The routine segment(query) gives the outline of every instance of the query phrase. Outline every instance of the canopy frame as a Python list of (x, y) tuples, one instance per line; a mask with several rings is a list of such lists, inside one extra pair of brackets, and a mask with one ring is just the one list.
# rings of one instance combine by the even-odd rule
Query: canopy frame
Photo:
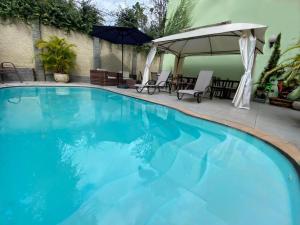
[[(236, 50), (226, 51), (212, 51), (212, 47), (211, 40), (212, 37), (239, 37), (243, 34), (239, 35), (237, 34), (227, 35), (223, 34), (225, 35), (212, 35), (214, 36), (209, 35), (201, 37), (197, 37), (186, 39), (178, 39), (177, 41), (193, 40), (194, 39), (208, 38), (209, 39), (210, 47), (210, 51), (208, 52), (202, 52), (201, 55), (218, 55), (218, 53), (221, 54), (227, 53), (231, 55), (241, 54), (240, 53), (240, 52)], [(179, 57), (181, 55), (167, 47), (164, 46), (164, 45), (172, 43), (172, 45), (176, 43), (174, 41), (170, 41), (168, 42), (164, 42), (163, 45), (157, 45), (156, 44), (157, 48), (167, 51)], [(197, 55), (197, 53), (192, 53), (194, 54), (185, 54), (184, 57), (187, 57)], [(263, 50), (262, 52), (259, 48), (255, 47), (255, 50), (262, 54), (263, 54)], [(265, 42), (259, 39), (257, 39), (261, 44), (265, 44)], [(254, 29), (251, 29), (252, 34), (255, 34)], [(239, 32), (241, 32), (240, 30)]]
[[(200, 56), (201, 55), (233, 55), (240, 54), (240, 50), (236, 44), (236, 49), (229, 49), (215, 50), (211, 39), (218, 38), (222, 38), (231, 37), (238, 40), (234, 43), (237, 43), (240, 36), (246, 31), (251, 31), (252, 35), (256, 34), (255, 30), (260, 30), (261, 35), (255, 35), (257, 40), (260, 46), (258, 48), (258, 44), (255, 47), (255, 51), (263, 55), (263, 47), (265, 43), (264, 38), (264, 34), (267, 27), (263, 25), (256, 24), (242, 23), (234, 23), (227, 22), (214, 25), (210, 25), (193, 29), (191, 30), (176, 34), (156, 39), (151, 42), (155, 45), (160, 49), (173, 54), (178, 57), (186, 57), (196, 55)], [(189, 41), (198, 40), (202, 39), (207, 39), (208, 41), (209, 49), (206, 51), (197, 51), (190, 53), (183, 53), (183, 50)], [(180, 51), (179, 48), (175, 50), (173, 46), (186, 40), (182, 47)]]
[[(248, 38), (250, 37), (246, 33), (251, 34), (256, 40), (253, 53), (254, 55), (254, 59), (253, 66), (250, 73), (253, 73), (257, 53), (263, 54), (263, 48), (265, 43), (264, 38), (267, 26), (258, 24), (240, 23), (229, 23), (227, 22), (219, 24), (206, 26), (198, 28), (153, 40), (151, 44), (160, 49), (175, 55), (175, 58), (173, 76), (176, 77), (183, 64), (183, 59), (190, 56), (201, 56), (224, 55), (241, 55), (241, 50), (239, 44), (239, 39), (243, 37)], [(195, 45), (195, 49), (191, 46), (187, 47), (188, 43)], [(200, 42), (202, 46), (198, 46)], [(190, 42), (194, 40), (197, 42)]]

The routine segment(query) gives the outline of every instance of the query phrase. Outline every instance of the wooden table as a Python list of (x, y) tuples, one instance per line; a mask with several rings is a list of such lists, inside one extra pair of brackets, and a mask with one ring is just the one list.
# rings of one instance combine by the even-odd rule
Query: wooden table
[(181, 75), (177, 75), (177, 78), (173, 79), (172, 77), (170, 83), (171, 81), (172, 90), (177, 91), (177, 90), (188, 89), (193, 89), (195, 85), (197, 78), (197, 77), (186, 76), (179, 74)]
[(224, 99), (233, 99), (232, 94), (235, 93), (239, 85), (239, 82), (241, 81), (231, 80), (223, 80), (215, 78), (214, 78), (211, 86), (210, 87), (210, 98), (217, 97)]

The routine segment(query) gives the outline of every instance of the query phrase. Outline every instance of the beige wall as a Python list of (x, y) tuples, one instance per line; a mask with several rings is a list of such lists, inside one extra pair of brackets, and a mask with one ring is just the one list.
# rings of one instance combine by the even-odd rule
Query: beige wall
[(76, 68), (75, 69), (72, 73), (73, 75), (82, 76), (89, 76), (89, 71), (91, 67), (92, 69), (93, 57), (93, 42), (91, 38), (89, 36), (75, 32), (72, 32), (68, 33), (62, 30), (47, 26), (42, 26), (41, 32), (43, 34), (41, 35), (43, 39), (47, 40), (49, 37), (54, 35), (59, 37), (64, 38), (70, 43), (76, 45), (75, 50), (77, 54), (76, 64)]
[[(121, 45), (110, 44), (112, 43), (102, 40), (101, 43), (101, 68), (106, 69), (110, 71), (117, 72), (121, 70), (121, 62), (122, 58)], [(133, 46), (124, 45), (124, 71), (128, 71), (131, 72), (132, 68), (132, 60), (134, 48)], [(138, 75), (140, 71), (142, 73), (143, 73), (146, 60), (147, 56), (147, 53), (141, 52), (137, 54), (137, 66), (136, 71)], [(158, 72), (159, 64), (159, 57), (155, 57), (155, 58), (150, 69), (151, 72)]]
[(8, 61), (13, 62), (16, 66), (23, 67), (27, 67), (31, 68), (34, 67), (34, 59), (32, 37), (31, 27), (23, 23), (16, 24), (7, 22), (0, 21), (0, 62)]
[[(9, 23), (0, 21), (0, 62), (9, 61), (13, 62), (16, 66), (32, 68), (34, 67), (34, 58), (32, 36), (31, 26), (23, 23)], [(89, 76), (90, 69), (93, 68), (93, 39), (87, 35), (75, 32), (68, 33), (62, 30), (47, 26), (41, 26), (41, 37), (46, 40), (53, 35), (67, 39), (67, 41), (76, 45), (77, 61), (75, 70), (70, 74), (78, 76)], [(100, 47), (101, 45), (101, 67), (108, 70), (116, 72), (121, 71), (121, 45), (115, 45), (101, 39)], [(124, 45), (124, 70), (131, 72), (132, 66), (133, 47)], [(147, 53), (137, 53), (137, 73), (143, 72), (147, 55)], [(157, 72), (159, 67), (159, 58), (156, 57), (151, 68), (151, 72)]]
[[(110, 71), (117, 72), (121, 70), (122, 68), (121, 64), (122, 58), (122, 56), (121, 45), (116, 45), (111, 43), (104, 40), (101, 40), (101, 67)], [(132, 46), (128, 46), (124, 45), (124, 71), (128, 71), (131, 72), (132, 60)]]

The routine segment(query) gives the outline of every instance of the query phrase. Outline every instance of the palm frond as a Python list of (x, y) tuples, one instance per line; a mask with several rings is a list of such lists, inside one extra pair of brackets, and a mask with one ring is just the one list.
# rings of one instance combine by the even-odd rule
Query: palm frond
[(56, 36), (50, 36), (49, 41), (41, 40), (37, 41), (36, 46), (38, 48), (42, 50), (42, 53), (39, 55), (43, 63), (45, 70), (47, 71), (63, 73), (69, 73), (75, 66), (76, 57), (76, 53), (73, 49), (77, 46), (76, 45), (68, 43), (65, 38), (60, 38)]

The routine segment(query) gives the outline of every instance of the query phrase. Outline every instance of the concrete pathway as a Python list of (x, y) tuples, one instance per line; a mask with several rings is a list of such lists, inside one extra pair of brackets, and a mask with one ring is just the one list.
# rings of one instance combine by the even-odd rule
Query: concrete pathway
[(170, 95), (167, 93), (161, 93), (153, 95), (148, 95), (147, 93), (137, 94), (135, 90), (131, 89), (121, 89), (114, 87), (105, 87), (105, 89), (116, 91), (126, 94), (126, 93), (133, 94), (136, 96), (140, 95), (149, 99), (150, 100), (159, 100), (176, 106), (177, 105), (185, 108), (194, 112), (218, 118), (240, 123), (247, 126), (258, 129), (286, 140), (295, 145), (300, 149), (300, 111), (269, 105), (271, 104), (265, 104), (253, 102), (251, 104), (251, 110), (238, 109), (233, 106), (230, 100), (227, 100), (215, 98), (212, 101), (208, 98), (203, 98), (202, 102), (199, 105), (194, 99), (185, 95), (183, 100), (179, 101), (175, 94)]

